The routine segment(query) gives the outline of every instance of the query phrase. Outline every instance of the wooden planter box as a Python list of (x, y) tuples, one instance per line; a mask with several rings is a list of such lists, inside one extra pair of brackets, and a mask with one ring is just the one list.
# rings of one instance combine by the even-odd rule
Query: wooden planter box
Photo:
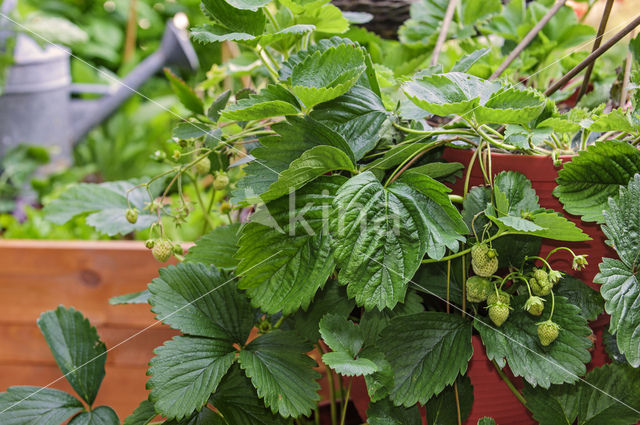
[(145, 389), (147, 364), (153, 355), (153, 349), (178, 333), (155, 321), (148, 305), (111, 306), (107, 303), (110, 297), (143, 290), (156, 275), (161, 266), (140, 241), (72, 241), (68, 242), (13, 240), (0, 240), (0, 355), (0, 392), (13, 385), (29, 385), (44, 386), (56, 381), (51, 387), (73, 392), (59, 370), (36, 323), (41, 313), (55, 308), (59, 305), (71, 306), (81, 311), (97, 329), (100, 336), (110, 350), (107, 355), (106, 374), (95, 405), (107, 404), (114, 408), (122, 420), (134, 410), (141, 401), (148, 397)]

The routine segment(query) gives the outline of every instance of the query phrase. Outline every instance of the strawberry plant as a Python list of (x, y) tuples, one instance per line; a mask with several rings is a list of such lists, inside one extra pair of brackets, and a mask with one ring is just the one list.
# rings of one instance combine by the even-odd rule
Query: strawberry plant
[[(476, 47), (482, 33), (491, 30), (512, 41), (548, 7), (538, 1), (525, 10), (524, 3), (462, 1), (449, 49), (459, 53), (451, 66), (425, 66), (424, 48), (436, 42), (440, 10), (413, 8), (413, 18), (399, 31), (405, 49), (418, 48), (417, 70), (384, 66), (390, 51), (369, 51), (379, 40), (352, 29), (356, 41), (342, 36), (350, 25), (339, 9), (324, 0), (204, 0), (201, 7), (212, 22), (192, 29), (193, 38), (203, 44), (236, 41), (255, 65), (254, 90), (224, 91), (206, 100), (173, 74), (166, 73), (190, 116), (175, 129), (175, 153), (158, 159), (168, 165), (167, 171), (146, 181), (77, 185), (46, 206), (50, 219), (62, 223), (81, 213), (97, 228), (111, 235), (149, 227), (147, 246), (161, 263), (174, 254), (181, 262), (161, 269), (145, 291), (112, 299), (113, 304), (148, 303), (158, 320), (182, 333), (157, 349), (149, 364), (148, 397), (124, 424), (146, 425), (160, 415), (164, 424), (319, 424), (320, 385), (316, 359), (326, 365), (332, 425), (344, 425), (354, 385), (364, 382), (369, 401), (368, 424), (421, 424), (419, 405), (426, 406), (428, 423), (461, 424), (473, 406), (473, 387), (468, 371), (476, 337), (504, 383), (541, 424), (604, 423), (632, 424), (640, 418), (640, 406), (636, 263), (639, 201), (638, 110), (559, 108), (553, 98), (517, 81), (521, 72), (541, 66), (562, 40), (572, 46), (588, 31), (574, 19), (566, 29), (556, 21), (523, 58), (515, 79), (487, 79), (470, 71), (489, 51), (460, 52), (466, 41)], [(582, 281), (551, 265), (555, 256), (568, 255), (575, 271), (598, 259), (586, 257), (574, 244), (592, 239), (563, 214), (541, 206), (542, 195), (520, 171), (493, 172), (492, 151), (550, 156), (558, 164), (560, 154), (572, 152), (576, 141), (583, 151), (560, 171), (555, 193), (569, 213), (605, 222), (604, 230), (620, 259), (604, 259), (597, 281), (602, 283), (602, 297)], [(590, 325), (604, 310), (612, 315), (609, 344), (623, 360), (587, 372), (593, 343)], [(184, 255), (165, 229), (169, 221), (178, 224), (199, 210), (206, 233)], [(474, 150), (469, 165), (443, 161), (443, 146)], [(22, 425), (18, 411), (11, 407), (0, 412), (0, 419)], [(223, 226), (210, 221), (213, 208), (228, 216)], [(482, 184), (471, 184), (471, 173), (476, 163), (482, 171)], [(541, 254), (542, 239), (556, 244), (548, 254)], [(449, 186), (460, 178), (463, 189), (455, 194)], [(193, 196), (183, 193), (186, 180), (194, 186)], [(518, 388), (504, 370), (523, 381)], [(519, 9), (521, 23), (508, 20)], [(173, 190), (178, 202), (166, 201)]]

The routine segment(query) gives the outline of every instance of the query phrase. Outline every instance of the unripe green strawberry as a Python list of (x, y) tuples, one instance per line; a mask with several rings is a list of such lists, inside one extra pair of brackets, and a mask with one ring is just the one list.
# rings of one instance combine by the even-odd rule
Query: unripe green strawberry
[(213, 185), (215, 190), (223, 190), (227, 187), (229, 183), (229, 179), (227, 175), (223, 173), (218, 173), (220, 174), (217, 174), (214, 180)]
[(553, 286), (548, 280), (542, 284), (535, 278), (533, 276), (529, 281), (531, 289), (534, 295), (539, 296), (544, 296), (548, 295), (551, 291)]
[(549, 280), (549, 277), (547, 272), (543, 269), (534, 268), (533, 275), (533, 276), (538, 282), (541, 286), (546, 286), (546, 284)]
[(138, 219), (138, 210), (135, 208), (130, 208), (126, 210), (125, 216), (128, 222), (132, 224), (136, 223)]
[(509, 306), (506, 304), (498, 302), (489, 306), (489, 316), (492, 321), (496, 326), (500, 327), (507, 319), (509, 315)]
[(556, 270), (551, 270), (548, 274), (549, 281), (554, 285), (557, 284), (562, 277), (562, 273)]
[(149, 249), (152, 249), (154, 247), (155, 243), (156, 242), (152, 239), (149, 239), (145, 241), (145, 247)]
[(576, 255), (578, 256), (574, 256), (573, 260), (572, 265), (573, 270), (581, 270), (588, 265), (587, 258), (586, 260), (586, 255)]
[(152, 253), (155, 259), (161, 262), (165, 262), (171, 257), (173, 250), (172, 244), (167, 240), (163, 239), (155, 242), (155, 243), (152, 249)]
[(225, 201), (226, 202), (222, 202), (220, 206), (220, 213), (223, 214), (228, 214), (231, 210), (231, 206), (229, 202)]
[(494, 287), (490, 280), (486, 278), (478, 276), (473, 276), (468, 278), (466, 282), (466, 297), (469, 302), (474, 302), (478, 303), (486, 300), (488, 295), (493, 291)]
[(173, 254), (182, 255), (184, 252), (184, 250), (180, 244), (174, 244), (172, 248), (172, 252)]
[(487, 298), (487, 303), (489, 306), (500, 303), (508, 305), (510, 305), (510, 295), (507, 293), (501, 290), (496, 291), (492, 290), (489, 294)]
[(557, 339), (559, 333), (560, 327), (555, 323), (550, 320), (542, 322), (537, 325), (537, 331), (540, 342), (543, 346), (547, 346)]
[(526, 302), (524, 308), (527, 312), (534, 316), (540, 316), (544, 309), (544, 299), (536, 296), (531, 296)]
[(474, 244), (471, 250), (472, 262), (472, 266), (475, 273), (476, 274), (483, 277), (490, 277), (498, 270), (498, 260), (496, 251), (491, 248), (485, 243)]
[(195, 163), (194, 168), (195, 172), (200, 175), (204, 175), (208, 173), (209, 173), (211, 167), (211, 163), (208, 157), (205, 157)]

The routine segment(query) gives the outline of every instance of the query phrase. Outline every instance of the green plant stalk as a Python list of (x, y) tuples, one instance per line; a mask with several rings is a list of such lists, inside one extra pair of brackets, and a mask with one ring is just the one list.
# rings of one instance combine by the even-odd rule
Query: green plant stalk
[(278, 81), (278, 74), (277, 72), (269, 62), (269, 60), (268, 56), (269, 56), (264, 48), (260, 46), (258, 46), (255, 50), (257, 55), (261, 60), (267, 69), (274, 82), (277, 83)]
[(442, 140), (440, 141), (433, 142), (427, 145), (422, 149), (418, 151), (413, 154), (399, 165), (389, 178), (384, 186), (386, 187), (392, 183), (404, 172), (412, 165), (422, 156), (431, 150), (437, 147), (445, 144), (449, 142), (449, 140)]
[(343, 404), (343, 408), (341, 418), (340, 425), (344, 425), (345, 423), (347, 411), (348, 403), (350, 396), (351, 389), (353, 381), (353, 376), (350, 380), (344, 400)]
[[(184, 174), (188, 176), (193, 182), (197, 200), (199, 205), (204, 212), (206, 212), (206, 206), (203, 201), (200, 189), (196, 177), (195, 177), (189, 173), (185, 172)], [(205, 218), (212, 229), (216, 227), (209, 215), (205, 213)]]
[[(329, 386), (330, 406), (330, 411), (331, 421), (332, 425), (337, 425), (337, 417), (336, 398), (334, 382), (333, 371), (328, 367), (326, 368), (327, 374), (327, 378)], [(320, 342), (318, 342), (317, 346), (320, 353), (324, 353), (325, 352)]]
[(553, 270), (553, 269), (550, 265), (547, 260), (538, 256), (527, 256), (526, 258), (525, 256), (525, 261), (535, 259), (542, 261), (548, 268), (549, 270)]
[[(211, 212), (215, 199), (217, 191), (216, 192), (215, 187), (212, 191), (211, 198), (206, 211), (206, 215), (209, 216)], [(207, 229), (208, 223), (208, 221), (204, 221), (203, 226), (201, 233), (203, 235), (204, 235)]]
[(526, 400), (523, 396), (517, 389), (511, 381), (506, 375), (496, 362), (495, 360), (492, 360), (492, 363), (501, 379), (505, 382), (507, 386), (517, 399), (521, 402), (523, 406), (529, 410)]
[(417, 130), (402, 126), (396, 123), (393, 123), (394, 127), (409, 134), (423, 135), (423, 136), (452, 134), (456, 135), (476, 135), (472, 131), (463, 129), (449, 129), (427, 130)]
[(261, 8), (269, 21), (273, 26), (276, 32), (280, 31), (280, 27), (275, 18), (271, 12), (268, 6), (265, 6)]
[(458, 425), (462, 425), (462, 421), (460, 404), (458, 386), (457, 380), (455, 381), (454, 382), (454, 391), (456, 404), (457, 420)]
[[(471, 252), (471, 247), (452, 255), (446, 256), (440, 259), (430, 259), (432, 258), (422, 260), (422, 264), (432, 263), (446, 261), (460, 257), (465, 255)], [(503, 232), (499, 232), (492, 236), (486, 239), (484, 242), (489, 242), (503, 236), (506, 236), (514, 233), (506, 231)]]

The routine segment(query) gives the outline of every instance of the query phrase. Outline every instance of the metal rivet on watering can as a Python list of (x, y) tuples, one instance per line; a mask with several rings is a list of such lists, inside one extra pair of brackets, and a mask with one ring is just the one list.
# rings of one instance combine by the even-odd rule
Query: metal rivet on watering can
[[(69, 49), (54, 44), (42, 48), (31, 38), (23, 34), (18, 34), (14, 51), (14, 63), (8, 70), (6, 85), (0, 98), (0, 157), (9, 148), (22, 143), (53, 147), (53, 155), (58, 166), (67, 165), (70, 161), (73, 144), (86, 135), (89, 131), (107, 118), (147, 80), (165, 66), (187, 67), (195, 70), (198, 66), (197, 57), (189, 41), (187, 32), (169, 20), (159, 49), (149, 56), (124, 78), (110, 86), (96, 85), (71, 85)], [(72, 99), (71, 94), (84, 92), (105, 94), (97, 100)]]

